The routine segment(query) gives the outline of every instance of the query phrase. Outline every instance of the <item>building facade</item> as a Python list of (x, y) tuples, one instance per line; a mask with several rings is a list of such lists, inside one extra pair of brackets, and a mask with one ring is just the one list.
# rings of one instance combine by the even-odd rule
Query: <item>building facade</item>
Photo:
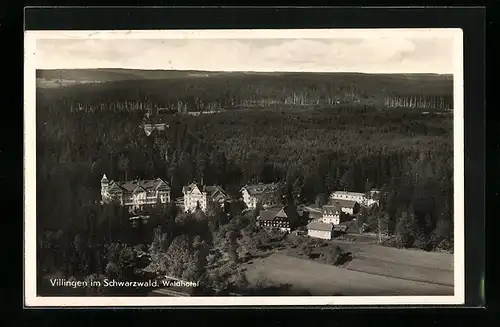
[(191, 183), (190, 185), (183, 187), (184, 203), (184, 212), (193, 212), (199, 209), (206, 212), (210, 205), (211, 204), (215, 204), (223, 207), (226, 202), (228, 198), (225, 192), (221, 187), (217, 186), (208, 186), (195, 183)]
[(379, 191), (377, 190), (372, 190), (366, 194), (364, 193), (353, 192), (341, 191), (336, 191), (330, 194), (330, 200), (352, 201), (356, 202), (360, 205), (368, 207), (379, 203), (378, 199)]
[(328, 240), (332, 239), (333, 235), (334, 226), (330, 223), (325, 223), (321, 221), (318, 221), (314, 220), (316, 221), (311, 221), (307, 226), (307, 235), (310, 237), (323, 239)]
[(240, 190), (243, 200), (246, 205), (248, 209), (255, 209), (258, 203), (260, 202), (264, 208), (269, 208), (277, 205), (277, 201), (276, 196), (278, 192), (278, 184), (257, 184), (255, 185), (246, 185)]
[(359, 210), (360, 206), (358, 202), (351, 200), (344, 200), (330, 199), (328, 203), (329, 204), (324, 206), (329, 207), (335, 207), (341, 210), (341, 212), (348, 215), (352, 215), (356, 214)]
[(348, 217), (346, 213), (341, 210), (343, 209), (337, 206), (325, 205), (322, 209), (323, 216), (319, 219), (321, 222), (336, 225), (338, 225), (348, 220)]
[(264, 209), (259, 212), (259, 216), (257, 218), (257, 226), (262, 227), (260, 228), (276, 229), (280, 230), (284, 232), (290, 232), (294, 229), (299, 225), (299, 216), (297, 211), (295, 207), (290, 205), (291, 206), (286, 206), (280, 209)]
[(137, 180), (121, 182), (109, 181), (106, 175), (104, 174), (101, 180), (101, 203), (108, 203), (116, 201), (121, 204), (120, 205), (128, 207), (130, 212), (146, 209), (149, 206), (153, 206), (159, 204), (166, 204), (170, 202), (171, 188), (166, 182), (159, 178), (152, 180)]

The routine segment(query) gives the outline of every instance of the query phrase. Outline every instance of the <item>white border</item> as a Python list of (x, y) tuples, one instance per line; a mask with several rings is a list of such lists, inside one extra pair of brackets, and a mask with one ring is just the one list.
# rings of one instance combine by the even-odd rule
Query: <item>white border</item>
[[(463, 34), (461, 29), (310, 29), (308, 30), (195, 30), (191, 31), (173, 30), (137, 31), (25, 31), (24, 108), (24, 165), (25, 169), (24, 184), (25, 262), (24, 279), (24, 306), (29, 307), (83, 307), (122, 306), (126, 307), (145, 306), (276, 306), (284, 305), (303, 306), (332, 305), (424, 305), (465, 304), (464, 217), (464, 172), (463, 89)], [(35, 98), (36, 94), (36, 40), (41, 39), (104, 39), (108, 38), (133, 39), (205, 39), (280, 38), (351, 38), (355, 37), (374, 38), (399, 36), (406, 37), (428, 37), (430, 36), (454, 37), (454, 109), (454, 237), (455, 241), (454, 256), (454, 296), (350, 296), (264, 297), (85, 297), (38, 297), (36, 291), (36, 140)]]

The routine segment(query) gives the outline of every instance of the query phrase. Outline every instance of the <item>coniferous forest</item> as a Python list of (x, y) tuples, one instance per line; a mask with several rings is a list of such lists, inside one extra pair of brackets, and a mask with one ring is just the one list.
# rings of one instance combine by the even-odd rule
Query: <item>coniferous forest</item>
[[(37, 226), (39, 277), (56, 272), (67, 278), (100, 278), (107, 275), (128, 280), (149, 278), (137, 273), (137, 267), (153, 264), (141, 262), (145, 252), (154, 264), (154, 269), (181, 277), (203, 279), (215, 294), (243, 289), (247, 282), (237, 267), (241, 248), (256, 246), (255, 239), (266, 238), (253, 228), (252, 216), (242, 216), (236, 201), (226, 214), (214, 209), (204, 216), (184, 214), (172, 203), (152, 213), (151, 223), (139, 228), (130, 226), (126, 211), (117, 205), (100, 205), (100, 180), (103, 174), (114, 180), (162, 178), (171, 184), (173, 198), (182, 196), (181, 187), (202, 178), (206, 185), (221, 185), (233, 199), (238, 199), (240, 187), (248, 183), (280, 182), (284, 196), (297, 204), (319, 203), (324, 195), (336, 190), (363, 192), (376, 188), (381, 191), (380, 206), (359, 216), (357, 222), (377, 232), (383, 221), (386, 233), (394, 236), (388, 246), (422, 249), (428, 251), (453, 251), (453, 88), (451, 76), (332, 74), (220, 74), (199, 78), (177, 75), (168, 78), (117, 80), (48, 88), (37, 87), (37, 145)], [(145, 122), (164, 122), (169, 128), (147, 136), (142, 128), (147, 110), (154, 112)], [(230, 257), (226, 266), (213, 270), (204, 268), (219, 255)], [(211, 112), (203, 115), (190, 115), (186, 113), (202, 111)]]

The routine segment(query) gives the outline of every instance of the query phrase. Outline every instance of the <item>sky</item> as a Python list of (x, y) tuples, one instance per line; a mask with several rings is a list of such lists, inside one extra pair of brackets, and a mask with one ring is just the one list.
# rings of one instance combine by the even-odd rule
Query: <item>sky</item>
[(392, 73), (429, 73), (448, 74), (453, 73), (453, 37), (432, 33), (417, 37), (411, 34), (383, 35), (376, 37), (367, 33), (365, 38), (362, 33), (352, 37), (339, 37), (317, 38), (308, 37), (292, 38), (265, 38), (253, 37), (238, 38), (233, 35), (227, 38), (114, 38), (44, 38), (36, 40), (36, 69), (114, 68), (225, 71), (282, 71)]

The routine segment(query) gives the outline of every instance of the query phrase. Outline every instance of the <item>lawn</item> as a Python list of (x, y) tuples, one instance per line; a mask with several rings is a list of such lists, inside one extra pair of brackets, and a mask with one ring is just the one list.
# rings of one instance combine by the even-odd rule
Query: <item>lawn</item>
[(335, 240), (331, 242), (338, 244), (346, 251), (352, 253), (354, 259), (359, 258), (359, 259), (364, 258), (382, 260), (406, 265), (423, 267), (432, 269), (453, 271), (454, 267), (453, 254), (434, 252), (428, 252), (417, 250), (401, 249), (386, 247), (374, 244), (363, 244), (355, 242), (349, 242), (335, 241)]
[(397, 278), (410, 280), (414, 281), (429, 282), (442, 285), (453, 286), (454, 276), (453, 270), (448, 270), (424, 267), (414, 265), (410, 262), (407, 264), (393, 262), (379, 259), (356, 257), (346, 266), (346, 270), (363, 272), (378, 275)]
[(299, 291), (308, 290), (312, 295), (321, 296), (341, 295), (360, 296), (431, 295), (453, 295), (453, 287), (394, 278), (355, 271), (324, 264), (310, 260), (296, 258), (279, 253), (275, 253), (262, 260), (256, 261), (251, 264), (245, 264), (247, 277), (252, 284), (264, 279), (269, 282), (279, 284), (291, 284), (293, 289)]

